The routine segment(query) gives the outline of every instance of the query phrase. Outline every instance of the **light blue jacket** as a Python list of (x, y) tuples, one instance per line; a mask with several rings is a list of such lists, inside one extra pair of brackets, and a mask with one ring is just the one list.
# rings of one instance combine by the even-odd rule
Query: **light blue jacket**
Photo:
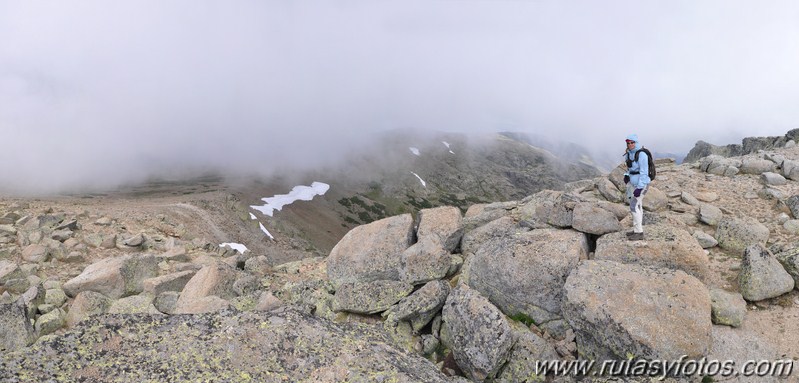
[[(648, 185), (651, 181), (648, 175), (649, 171), (648, 166), (648, 157), (646, 153), (642, 152), (639, 155), (637, 162), (633, 162), (632, 167), (628, 168), (626, 175), (630, 175), (630, 184), (634, 186), (638, 189), (642, 189)], [(635, 141), (636, 144), (634, 149), (628, 150), (625, 156), (625, 161), (629, 158), (630, 160), (634, 160), (636, 151), (643, 147), (640, 143), (636, 134), (631, 134), (625, 139)], [(639, 174), (631, 174), (636, 172)]]

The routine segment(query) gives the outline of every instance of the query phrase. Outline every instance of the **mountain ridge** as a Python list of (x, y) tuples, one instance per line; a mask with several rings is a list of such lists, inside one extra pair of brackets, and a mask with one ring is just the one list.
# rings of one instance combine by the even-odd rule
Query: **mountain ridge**
[[(110, 376), (122, 382), (134, 376), (114, 368), (144, 361), (148, 367), (138, 372), (177, 379), (188, 370), (163, 368), (162, 360), (196, 360), (194, 375), (251, 376), (328, 381), (367, 381), (375, 376), (399, 377), (397, 381), (517, 381), (530, 373), (531, 360), (569, 360), (577, 357), (624, 358), (614, 345), (643, 358), (669, 359), (679, 355), (738, 360), (798, 359), (799, 292), (794, 291), (799, 234), (799, 147), (775, 147), (735, 158), (709, 156), (696, 163), (677, 164), (660, 159), (658, 175), (644, 201), (646, 241), (628, 242), (623, 233), (630, 224), (629, 209), (623, 203), (622, 169), (563, 184), (561, 190), (544, 189), (512, 200), (471, 204), (464, 213), (458, 206), (421, 207), (357, 225), (338, 240), (330, 253), (321, 251), (298, 224), (279, 219), (265, 222), (277, 234), (274, 241), (264, 235), (250, 216), (252, 202), (237, 195), (241, 187), (208, 180), (202, 186), (160, 183), (152, 194), (143, 189), (128, 194), (27, 199), (0, 198), (0, 322), (3, 348), (17, 350), (0, 354), (0, 378), (10, 381)], [(340, 217), (319, 218), (327, 203), (337, 203), (346, 194), (330, 195), (285, 206), (274, 218), (296, 214), (313, 229), (315, 223), (339, 221)], [(247, 343), (251, 333), (276, 335), (288, 324), (303, 342), (272, 348)], [(514, 152), (493, 154), (491, 164), (536, 164), (552, 155), (538, 150), (527, 156)], [(267, 370), (234, 363), (223, 345), (247, 348), (246, 357), (267, 360)], [(372, 353), (356, 361), (336, 352), (328, 339), (338, 339)], [(426, 190), (412, 174), (385, 189), (400, 195), (410, 189)], [(408, 150), (409, 164), (424, 170), (425, 145), (418, 145), (420, 157)], [(171, 335), (189, 339), (178, 350), (162, 346)], [(218, 245), (223, 242), (249, 242), (244, 254)], [(264, 189), (278, 195), (288, 190), (264, 184), (251, 195), (263, 197)], [(516, 149), (527, 144), (501, 139), (498, 147)], [(36, 362), (45, 357), (60, 369), (44, 369)], [(297, 363), (290, 355), (306, 355), (313, 363)], [(141, 349), (132, 360), (118, 349)], [(190, 350), (207, 345), (208, 354)]]

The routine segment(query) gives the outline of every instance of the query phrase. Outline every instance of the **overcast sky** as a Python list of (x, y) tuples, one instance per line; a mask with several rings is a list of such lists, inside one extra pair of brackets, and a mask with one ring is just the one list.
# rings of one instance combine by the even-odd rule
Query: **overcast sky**
[(601, 150), (618, 152), (627, 133), (637, 132), (644, 144), (659, 151), (687, 152), (699, 138), (717, 144), (739, 143), (744, 136), (779, 135), (799, 126), (799, 1), (406, 1), (122, 1), (0, 1), (0, 179), (1, 189), (38, 190), (87, 184), (108, 184), (144, 177), (154, 170), (178, 173), (184, 169), (217, 168), (264, 172), (296, 162), (314, 167), (360, 145), (369, 132), (410, 127), (422, 130), (473, 133), (509, 130), (552, 135)]

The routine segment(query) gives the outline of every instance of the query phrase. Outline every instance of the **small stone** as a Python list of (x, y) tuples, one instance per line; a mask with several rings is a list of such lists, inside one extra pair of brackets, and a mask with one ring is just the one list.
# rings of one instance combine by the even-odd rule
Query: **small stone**
[(438, 339), (433, 336), (429, 334), (424, 334), (426, 335), (422, 335), (422, 353), (425, 355), (430, 355), (434, 353), (438, 347), (440, 343)]
[(160, 314), (160, 311), (152, 304), (154, 299), (151, 295), (145, 294), (140, 294), (122, 298), (113, 302), (108, 310), (108, 314), (138, 314), (142, 313), (151, 314)]
[(760, 178), (762, 182), (766, 185), (773, 185), (778, 186), (787, 184), (787, 181), (785, 177), (777, 173), (770, 172), (762, 173)]
[(16, 221), (14, 223), (15, 226), (23, 226), (29, 222), (31, 221), (32, 217), (33, 216), (27, 215), (20, 218)]
[(789, 233), (794, 234), (799, 234), (799, 220), (794, 219), (792, 220), (788, 220), (784, 222), (783, 226)]
[(50, 334), (61, 328), (65, 325), (65, 319), (66, 315), (64, 311), (60, 308), (51, 311), (41, 316), (37, 319), (35, 324), (35, 328), (37, 332), (40, 336)]
[(80, 227), (79, 226), (76, 220), (69, 220), (59, 225), (54, 229), (57, 230), (65, 230), (72, 231), (76, 230)]
[(30, 288), (30, 281), (26, 278), (18, 278), (14, 279), (10, 279), (6, 281), (4, 286), (7, 291), (16, 294), (22, 294)]
[(50, 289), (46, 290), (45, 299), (45, 304), (51, 304), (57, 307), (61, 307), (67, 300), (67, 297), (63, 290), (59, 288), (54, 289)]
[(717, 240), (711, 235), (703, 232), (697, 229), (693, 234), (693, 236), (697, 241), (703, 249), (706, 249), (714, 247), (718, 245)]
[(738, 327), (742, 324), (746, 311), (746, 303), (741, 294), (737, 293), (733, 293), (718, 289), (710, 289), (711, 301), (712, 320), (714, 324), (728, 325), (734, 327)]
[(705, 191), (702, 191), (694, 193), (694, 195), (699, 201), (706, 202), (713, 202), (719, 199), (719, 198), (718, 194), (714, 192)]
[(59, 281), (55, 280), (45, 280), (47, 281), (43, 282), (43, 287), (46, 289), (50, 289), (61, 288), (61, 284)]
[(64, 243), (64, 247), (68, 249), (71, 249), (79, 245), (81, 243), (76, 238), (72, 237), (67, 239), (62, 243)]
[(123, 240), (123, 244), (127, 246), (133, 247), (137, 247), (141, 246), (144, 242), (144, 237), (141, 233), (131, 237)]
[(22, 252), (22, 257), (25, 261), (34, 263), (45, 262), (50, 259), (50, 253), (46, 247), (40, 244), (31, 244), (24, 248)]
[(668, 190), (670, 191), (666, 191), (666, 193), (667, 197), (672, 198), (676, 198), (681, 196), (683, 192), (674, 190)]
[(63, 262), (76, 264), (77, 263), (81, 263), (85, 262), (85, 258), (81, 252), (77, 251), (72, 251), (74, 252), (71, 252), (62, 259)]
[(100, 248), (107, 249), (111, 249), (115, 247), (116, 245), (116, 235), (112, 234), (104, 238), (100, 244)]
[(16, 236), (17, 234), (17, 229), (12, 226), (13, 225), (0, 225), (0, 236)]
[(37, 285), (42, 282), (42, 280), (39, 276), (35, 275), (28, 275), (27, 278), (31, 286)]
[(44, 304), (37, 306), (38, 311), (40, 314), (44, 314), (49, 313), (49, 312), (58, 308), (58, 306), (51, 304)]
[(283, 305), (283, 302), (279, 299), (275, 297), (272, 293), (268, 291), (262, 292), (258, 302), (254, 309), (257, 311), (270, 311)]
[(163, 313), (168, 314), (174, 314), (177, 306), (177, 302), (180, 294), (174, 291), (165, 291), (156, 297), (153, 303), (157, 310)]
[(266, 256), (259, 256), (250, 258), (245, 261), (244, 270), (254, 274), (262, 276), (271, 273), (272, 269)]
[(5, 284), (8, 280), (22, 278), (27, 274), (15, 263), (8, 261), (0, 260), (0, 284)]

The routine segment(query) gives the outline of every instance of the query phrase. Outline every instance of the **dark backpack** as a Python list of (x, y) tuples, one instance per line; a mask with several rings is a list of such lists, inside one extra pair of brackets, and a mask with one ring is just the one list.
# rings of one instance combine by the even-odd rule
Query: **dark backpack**
[[(654, 159), (650, 151), (644, 147), (636, 151), (634, 155), (634, 159), (632, 160), (629, 159), (628, 154), (625, 156), (627, 157), (626, 162), (628, 168), (632, 167), (633, 162), (637, 162), (639, 157), (639, 153), (643, 152), (647, 154), (648, 160), (648, 167), (649, 173), (648, 173), (650, 180), (655, 180), (656, 174), (656, 170), (655, 166)], [(633, 174), (639, 174), (637, 173), (630, 173)]]

